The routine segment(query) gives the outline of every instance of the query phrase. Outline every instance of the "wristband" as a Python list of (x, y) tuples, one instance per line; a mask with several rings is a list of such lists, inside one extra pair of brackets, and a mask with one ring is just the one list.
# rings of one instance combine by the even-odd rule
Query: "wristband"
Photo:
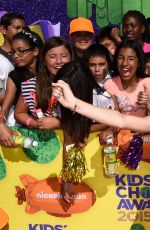
[(29, 117), (26, 122), (26, 126), (29, 127), (30, 127), (30, 125), (33, 120), (31, 117)]

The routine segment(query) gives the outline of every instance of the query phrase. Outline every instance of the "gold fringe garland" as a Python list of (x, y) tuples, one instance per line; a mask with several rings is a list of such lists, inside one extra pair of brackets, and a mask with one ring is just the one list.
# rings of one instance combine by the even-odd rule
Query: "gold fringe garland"
[(67, 152), (67, 159), (64, 161), (63, 168), (60, 175), (61, 175), (62, 180), (65, 182), (69, 182), (80, 183), (82, 179), (82, 178), (84, 175), (85, 177), (87, 170), (88, 172), (86, 159), (84, 153), (84, 149), (80, 147), (76, 147), (72, 146)]

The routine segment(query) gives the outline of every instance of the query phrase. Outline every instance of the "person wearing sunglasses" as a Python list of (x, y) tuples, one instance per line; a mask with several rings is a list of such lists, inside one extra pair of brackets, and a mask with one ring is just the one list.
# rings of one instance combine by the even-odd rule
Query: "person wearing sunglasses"
[[(43, 43), (40, 37), (36, 33), (31, 31), (27, 28), (21, 32), (16, 34), (12, 39), (11, 49), (11, 53), (13, 60), (15, 64), (15, 69), (9, 74), (7, 82), (6, 91), (4, 98), (4, 99), (0, 113), (0, 127), (1, 131), (0, 134), (0, 144), (2, 145), (12, 147), (10, 146), (15, 146), (15, 145), (12, 138), (13, 131), (8, 127), (13, 126), (17, 123), (16, 122), (12, 113), (10, 117), (9, 114), (10, 108), (13, 104), (13, 111), (20, 95), (21, 89), (21, 83), (26, 80), (29, 79), (38, 74), (39, 60), (40, 52), (43, 46)], [(5, 118), (8, 117), (8, 119)]]

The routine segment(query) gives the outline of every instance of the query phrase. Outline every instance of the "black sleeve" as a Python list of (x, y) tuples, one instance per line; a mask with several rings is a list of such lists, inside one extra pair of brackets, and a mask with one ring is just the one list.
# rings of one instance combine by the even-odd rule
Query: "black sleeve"
[(19, 72), (14, 70), (10, 72), (8, 77), (12, 80), (15, 85), (17, 90), (16, 91), (15, 99), (14, 104), (16, 105), (17, 102), (21, 92), (21, 77)]
[(19, 77), (19, 73), (16, 71), (14, 70), (10, 72), (8, 77), (12, 80), (18, 90), (18, 86), (20, 89), (21, 85), (21, 79), (20, 81), (21, 77), (20, 75)]
[(20, 67), (22, 68), (16, 67), (14, 70), (9, 73), (9, 78), (13, 81), (15, 85), (17, 90), (16, 93), (15, 104), (16, 104), (21, 92), (21, 84), (22, 82), (27, 80), (28, 78), (29, 80), (30, 75), (28, 70), (26, 68)]

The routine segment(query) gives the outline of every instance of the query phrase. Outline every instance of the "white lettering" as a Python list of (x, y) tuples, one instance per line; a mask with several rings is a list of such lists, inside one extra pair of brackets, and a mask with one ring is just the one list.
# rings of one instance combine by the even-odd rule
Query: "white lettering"
[[(41, 192), (36, 194), (36, 198), (41, 199), (58, 199), (62, 198), (62, 194), (58, 193), (46, 194), (48, 193), (43, 193), (43, 191), (41, 191)], [(83, 200), (87, 199), (87, 198), (86, 194), (73, 194), (75, 195), (71, 195), (73, 196), (70, 198), (75, 200), (76, 199)]]

